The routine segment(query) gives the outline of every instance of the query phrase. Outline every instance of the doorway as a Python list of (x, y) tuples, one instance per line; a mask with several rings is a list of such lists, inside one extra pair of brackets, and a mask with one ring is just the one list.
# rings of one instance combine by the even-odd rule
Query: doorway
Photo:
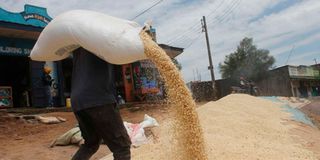
[(13, 107), (26, 107), (30, 106), (30, 93), (31, 89), (30, 80), (29, 61), (30, 61), (28, 57), (12, 56), (0, 56), (0, 86), (8, 86), (12, 88), (12, 95)]

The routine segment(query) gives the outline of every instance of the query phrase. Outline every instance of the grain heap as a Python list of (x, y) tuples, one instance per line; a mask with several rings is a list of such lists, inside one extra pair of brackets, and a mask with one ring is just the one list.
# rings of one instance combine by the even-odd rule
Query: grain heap
[(145, 53), (150, 60), (155, 64), (161, 75), (164, 80), (166, 87), (168, 95), (168, 99), (169, 103), (173, 105), (173, 109), (175, 120), (174, 127), (175, 135), (174, 133), (175, 145), (175, 159), (188, 160), (206, 160), (207, 156), (205, 151), (205, 147), (203, 139), (203, 135), (196, 110), (196, 105), (192, 98), (191, 94), (187, 88), (184, 82), (180, 73), (176, 67), (172, 62), (170, 58), (151, 38), (147, 33), (141, 32), (140, 36), (144, 42)]
[[(282, 104), (271, 102), (271, 101), (243, 94), (232, 94), (214, 102), (210, 102), (203, 105), (197, 109), (205, 141), (205, 145), (209, 160), (236, 160), (240, 159), (251, 160), (268, 160), (272, 159), (279, 160), (313, 160), (320, 159), (309, 147), (317, 143), (319, 139), (305, 139), (301, 137), (310, 137), (311, 134), (315, 137), (320, 137), (320, 131), (317, 129), (312, 129), (306, 130), (305, 125), (291, 121), (291, 114), (285, 111), (281, 107)], [(172, 144), (168, 139), (169, 135), (165, 132), (171, 129), (170, 120), (166, 120), (159, 125), (162, 126), (154, 131), (159, 135), (160, 143), (151, 142), (136, 149), (132, 149), (132, 160), (176, 160), (173, 158), (166, 158), (161, 157), (161, 152), (168, 149)], [(297, 136), (293, 131), (296, 130), (301, 131), (301, 135)], [(318, 147), (314, 149), (319, 151)]]
[[(261, 98), (259, 98), (243, 94), (232, 94), (221, 99), (215, 102), (210, 102), (197, 109), (200, 118), (200, 122), (204, 132), (204, 136), (209, 159), (219, 159), (230, 160), (237, 159), (258, 160), (279, 159), (287, 159), (294, 160), (309, 159), (307, 160), (317, 159), (312, 152), (304, 148), (303, 143), (300, 143), (299, 137), (293, 135), (292, 130), (300, 127), (298, 123), (292, 122), (291, 113), (287, 112), (281, 107), (283, 104), (277, 103)], [(309, 132), (304, 135), (308, 136)]]
[[(289, 159), (293, 160), (308, 159), (308, 160), (319, 159), (313, 152), (305, 148), (305, 144), (314, 143), (314, 142), (303, 141), (302, 139), (292, 134), (292, 129), (299, 129), (301, 124), (293, 122), (291, 118), (291, 114), (283, 110), (280, 103), (276, 103), (268, 100), (243, 94), (233, 94), (214, 102), (210, 102), (195, 110), (195, 104), (179, 73), (170, 59), (160, 47), (145, 33), (140, 33), (144, 43), (146, 55), (154, 62), (166, 84), (169, 101), (173, 105), (174, 119), (170, 119), (165, 121), (160, 124), (161, 126), (157, 132), (161, 141), (147, 144), (132, 150), (132, 159), (143, 160), (167, 160), (221, 159), (229, 160), (238, 159), (259, 160), (278, 159)], [(169, 131), (173, 129), (176, 131), (172, 139)], [(313, 135), (320, 135), (319, 130), (314, 131)], [(171, 149), (173, 153), (163, 153)], [(307, 132), (304, 136), (309, 136)]]

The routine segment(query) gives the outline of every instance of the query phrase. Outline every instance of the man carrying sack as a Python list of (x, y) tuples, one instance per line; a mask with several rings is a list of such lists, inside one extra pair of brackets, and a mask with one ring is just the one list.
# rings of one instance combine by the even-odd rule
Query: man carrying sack
[(76, 160), (88, 160), (98, 149), (102, 139), (112, 152), (115, 160), (130, 160), (130, 148), (131, 142), (123, 124), (123, 122), (116, 106), (115, 91), (113, 80), (112, 64), (128, 64), (139, 60), (148, 59), (144, 52), (144, 46), (139, 34), (144, 29), (138, 23), (92, 11), (82, 10), (73, 10), (61, 14), (56, 17), (44, 28), (30, 54), (31, 59), (37, 61), (57, 61), (65, 59), (73, 54), (73, 69), (71, 95), (72, 108), (79, 123), (80, 129), (85, 142), (71, 159)]
[(116, 104), (115, 93), (115, 88), (113, 76), (113, 69), (111, 64), (99, 58), (83, 48), (79, 48), (73, 52), (73, 68), (72, 81), (71, 98), (72, 108), (77, 119), (78, 120), (81, 133), (85, 141), (73, 157), (72, 160), (87, 160), (98, 150), (102, 140), (109, 148), (113, 152), (114, 160), (130, 160), (130, 148), (131, 142), (123, 123), (123, 122)]

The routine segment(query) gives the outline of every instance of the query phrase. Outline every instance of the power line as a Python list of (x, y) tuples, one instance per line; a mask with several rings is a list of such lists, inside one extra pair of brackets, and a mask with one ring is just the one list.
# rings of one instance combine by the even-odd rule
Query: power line
[[(174, 43), (176, 45), (182, 46), (186, 43), (186, 47), (184, 47), (185, 49), (190, 47), (196, 40), (198, 40), (201, 34), (202, 27), (198, 25), (200, 23), (196, 23), (188, 28), (186, 31), (172, 38), (168, 41), (166, 42), (170, 45)], [(234, 0), (229, 3), (229, 7), (223, 11), (223, 14), (219, 16), (215, 16), (213, 21), (209, 21), (208, 25), (211, 25), (221, 23), (228, 18), (229, 15), (238, 7), (241, 2), (241, 0)], [(211, 11), (208, 15), (212, 15), (222, 6), (223, 2), (223, 0), (215, 9)], [(193, 34), (192, 35), (192, 36), (189, 35)]]
[(182, 43), (188, 41), (193, 38), (199, 33), (201, 32), (201, 28), (194, 31), (195, 32), (190, 32), (190, 33), (182, 37), (181, 37), (170, 43), (169, 44), (169, 45), (175, 43)]
[(224, 1), (221, 1), (221, 2), (217, 8), (210, 12), (207, 16), (208, 18), (210, 16), (218, 10), (222, 5)]
[(200, 28), (201, 30), (201, 26), (199, 24), (195, 24), (197, 25), (194, 25), (181, 34), (177, 36), (174, 37), (168, 41), (167, 42), (167, 43), (172, 44), (174, 42), (183, 38), (187, 35), (193, 32), (197, 32)]
[(231, 6), (232, 7), (230, 7), (227, 9), (225, 11), (221, 16), (217, 17), (212, 21), (207, 24), (209, 24), (214, 26), (215, 25), (222, 22), (236, 9), (240, 4), (242, 0), (235, 0)]
[(186, 31), (182, 33), (177, 35), (178, 36), (175, 36), (166, 42), (169, 43), (173, 43), (171, 42), (175, 41), (180, 38), (184, 36), (188, 33), (192, 32), (193, 28), (194, 29), (200, 28), (200, 25), (199, 24), (195, 24), (193, 25), (186, 30)]
[(194, 40), (189, 43), (189, 45), (188, 45), (184, 48), (185, 50), (192, 46), (194, 43), (195, 42), (201, 37), (201, 34), (199, 34)]
[(291, 53), (292, 54), (295, 47), (295, 45), (293, 45), (291, 50), (289, 54), (285, 64), (287, 65), (290, 57), (291, 57)]
[(160, 0), (158, 1), (151, 6), (146, 9), (137, 15), (133, 18), (130, 20), (135, 20), (137, 18), (151, 9), (162, 2), (164, 0)]
[[(200, 34), (201, 32), (198, 32), (198, 35), (193, 39), (191, 41), (189, 41), (191, 43), (188, 44), (184, 47), (185, 50), (188, 49), (189, 47), (191, 47), (194, 42), (196, 42), (200, 37), (202, 34)], [(188, 41), (187, 41), (188, 42)]]
[(225, 18), (229, 16), (237, 6), (238, 5), (239, 5), (241, 0), (235, 0), (231, 2), (229, 7), (223, 11), (222, 15), (217, 15), (219, 16), (214, 17), (214, 19), (208, 19), (208, 24), (213, 25), (213, 26), (217, 24), (222, 22)]
[[(222, 18), (220, 18), (216, 16), (214, 17), (216, 21), (213, 21), (208, 24), (211, 25), (213, 24), (213, 22), (217, 22), (220, 23), (227, 18), (230, 13), (232, 13), (233, 10), (240, 4), (241, 0), (235, 0), (230, 3), (230, 7), (227, 7), (229, 8), (225, 10), (222, 16), (219, 16)], [(186, 40), (188, 39), (187, 35), (190, 33), (192, 33), (192, 28), (190, 27), (191, 29), (188, 31), (181, 34), (175, 38), (171, 40), (169, 44), (173, 44), (175, 41), (179, 40), (183, 39), (181, 40)], [(220, 3), (218, 7), (217, 7), (212, 11), (207, 15), (212, 15), (214, 13), (220, 8), (223, 3)], [(216, 24), (218, 23), (215, 23), (215, 25)], [(195, 26), (197, 25), (192, 25)], [(196, 31), (198, 31), (197, 29)]]
[[(191, 32), (192, 32), (193, 29), (197, 29), (194, 27), (198, 27), (198, 29), (199, 29), (203, 28), (200, 26), (196, 26), (200, 24), (198, 22), (197, 21), (196, 23), (187, 29), (186, 32), (182, 32), (184, 33), (177, 35), (179, 36), (176, 36), (166, 42), (170, 44), (171, 44), (175, 41)], [(213, 10), (207, 15), (209, 16), (216, 12), (222, 5), (224, 1), (222, 0), (220, 4)]]

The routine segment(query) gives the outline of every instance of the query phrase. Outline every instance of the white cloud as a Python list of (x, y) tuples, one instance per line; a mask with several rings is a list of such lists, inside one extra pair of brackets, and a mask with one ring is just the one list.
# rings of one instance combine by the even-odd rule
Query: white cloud
[[(216, 65), (223, 60), (225, 55), (231, 53), (236, 47), (241, 39), (246, 36), (253, 37), (256, 44), (261, 48), (269, 49), (294, 37), (307, 33), (320, 27), (320, 20), (314, 17), (319, 17), (320, 3), (319, 1), (303, 1), (280, 12), (264, 17), (258, 21), (251, 24), (249, 22), (250, 19), (255, 17), (261, 13), (264, 9), (275, 5), (275, 1), (269, 1), (269, 3), (259, 5), (260, 1), (247, 1), (241, 5), (235, 13), (234, 11), (233, 19), (227, 23), (222, 24), (210, 31), (211, 39), (213, 36), (213, 44), (224, 44), (221, 46), (214, 46), (213, 50), (215, 54), (214, 59)], [(304, 39), (299, 39), (296, 44), (297, 47), (303, 47), (315, 41), (319, 40), (317, 35), (313, 35)], [(270, 54), (279, 54), (290, 51), (293, 44), (288, 44), (279, 47), (274, 53), (272, 49)], [(251, 7), (245, 8), (249, 2), (263, 7), (251, 10)], [(198, 59), (194, 59), (194, 64), (207, 64), (207, 60)], [(196, 45), (194, 51), (199, 49)], [(185, 78), (190, 80), (190, 72), (189, 76)], [(192, 60), (194, 56), (190, 57), (188, 59)], [(206, 67), (203, 67), (203, 71), (206, 71)], [(188, 74), (188, 71), (184, 71), (184, 74)], [(204, 55), (203, 59), (207, 58)], [(305, 61), (301, 61), (302, 64)]]
[[(299, 65), (299, 62), (301, 65), (301, 60), (304, 59), (308, 61), (308, 62), (312, 62), (314, 58), (319, 58), (320, 56), (320, 50), (318, 51), (314, 51), (306, 52), (302, 54), (295, 56), (290, 59), (289, 64)], [(312, 56), (311, 60), (310, 57), (310, 56)]]
[(293, 49), (306, 46), (307, 45), (316, 41), (320, 41), (320, 32), (316, 33), (304, 39), (300, 39), (296, 41), (291, 45), (282, 46), (282, 47), (272, 50), (271, 49), (272, 55), (276, 55), (281, 54), (286, 52), (290, 52), (292, 49), (293, 47)]

